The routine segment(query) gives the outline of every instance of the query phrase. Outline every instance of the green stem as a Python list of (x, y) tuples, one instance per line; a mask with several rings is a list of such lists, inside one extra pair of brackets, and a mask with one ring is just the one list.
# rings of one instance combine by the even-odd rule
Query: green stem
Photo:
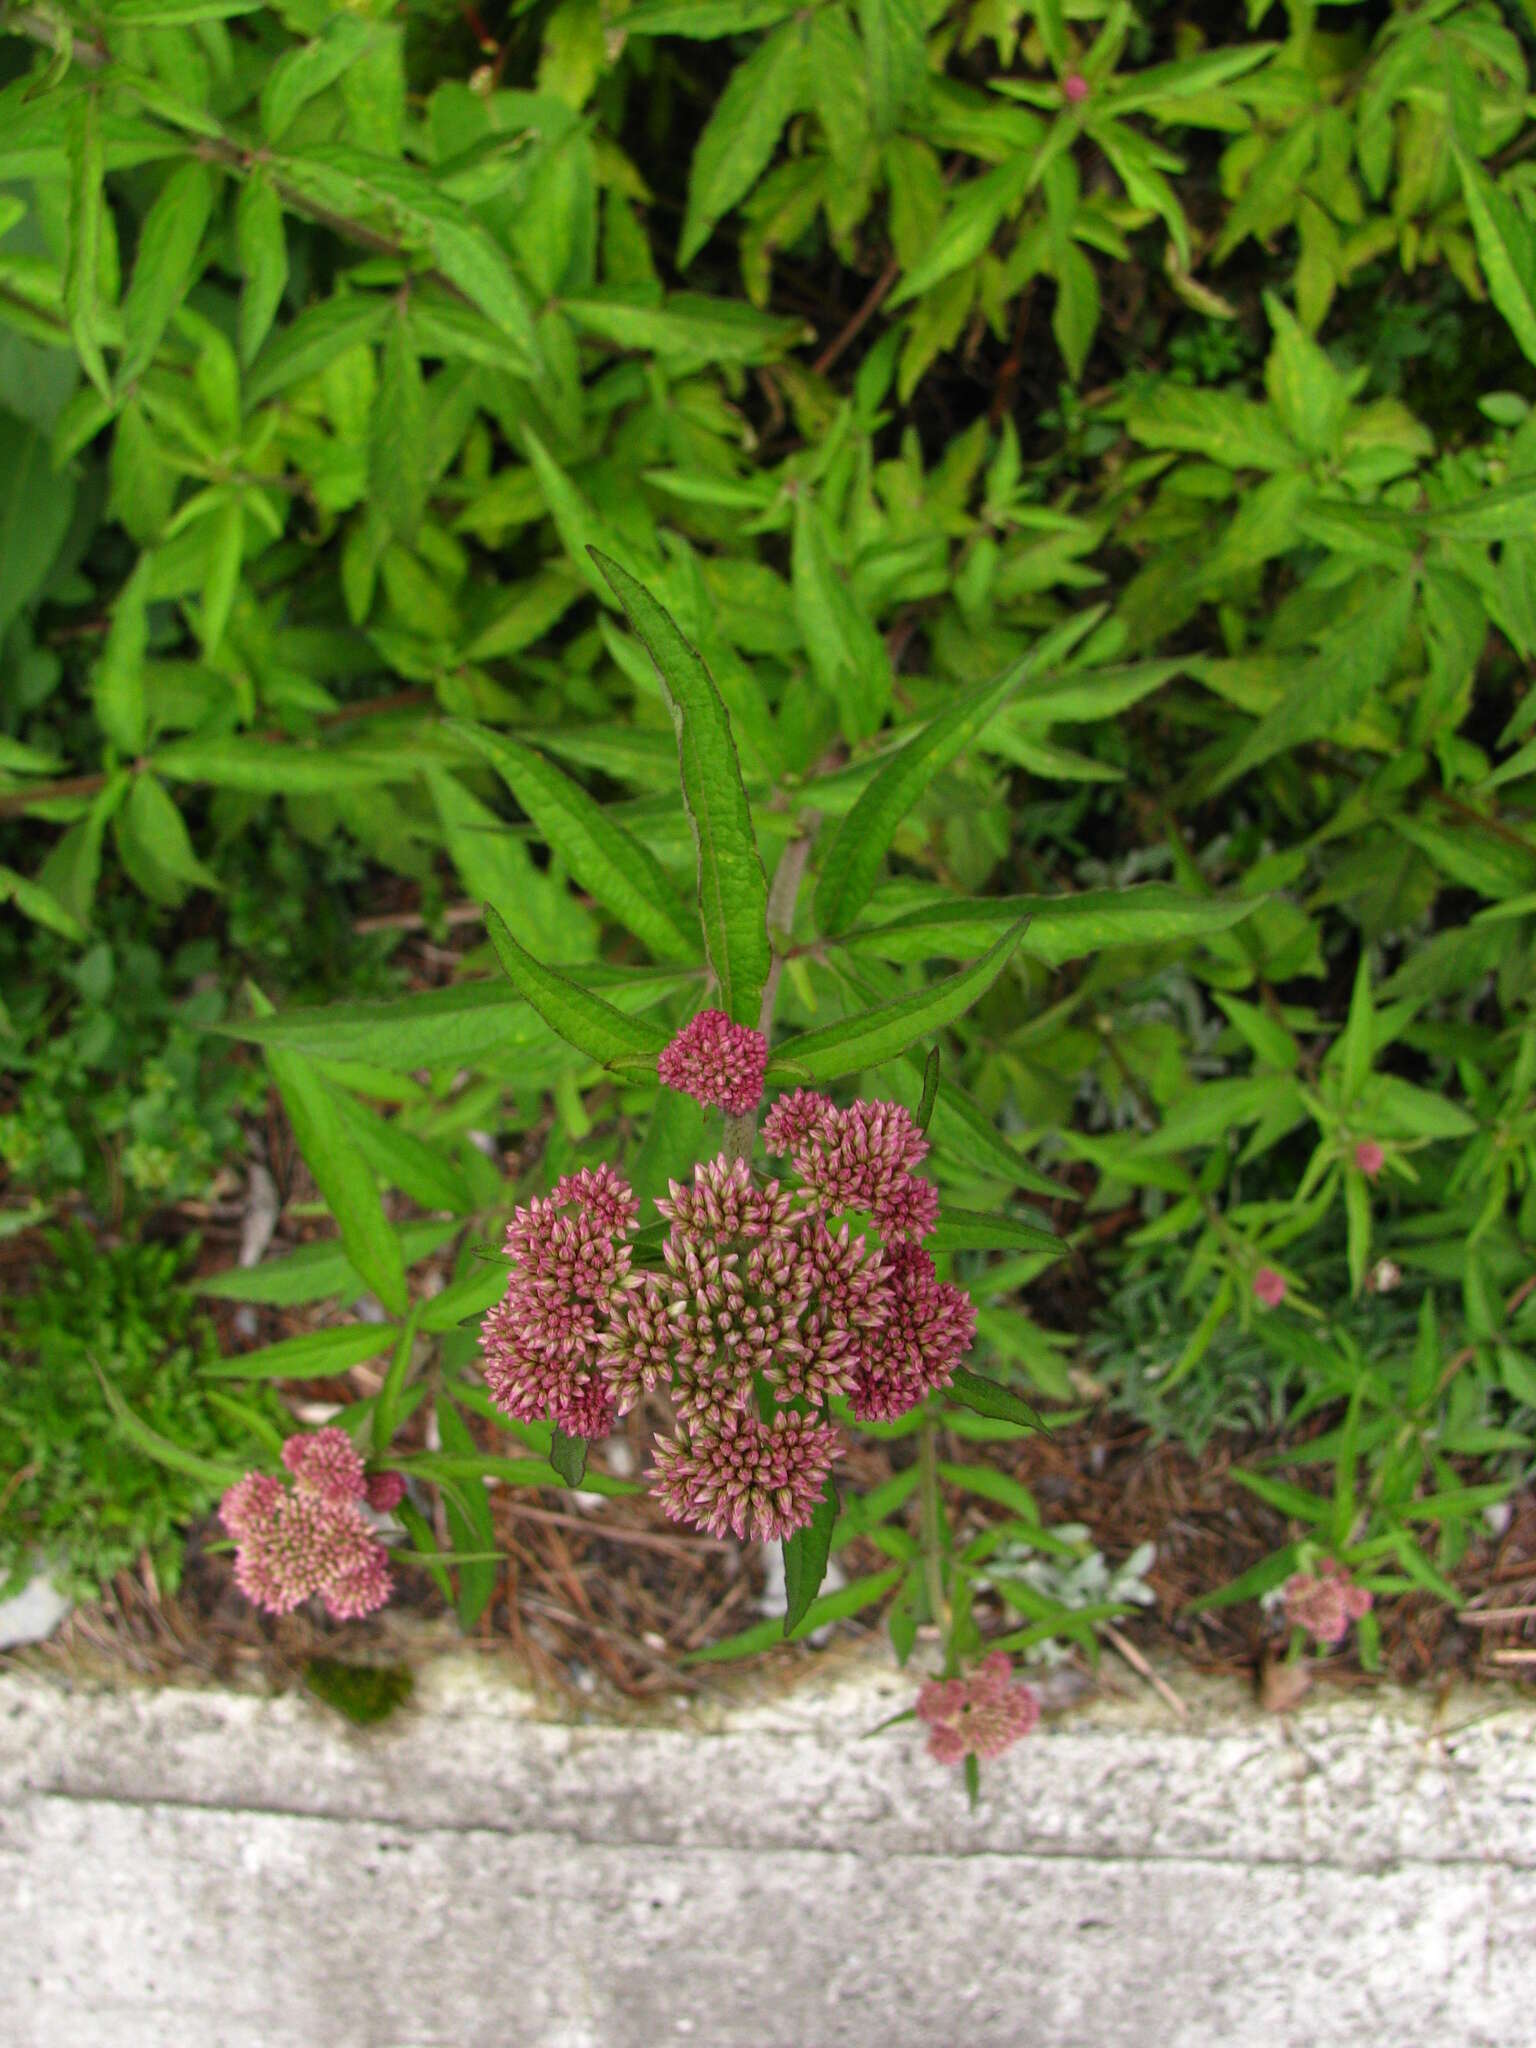
[(943, 1585), (936, 1445), (936, 1426), (931, 1416), (926, 1416), (919, 1437), (922, 1544), (926, 1587), (931, 1619), (940, 1629), (943, 1640), (945, 1671), (949, 1674), (952, 1661), (950, 1613)]
[[(800, 834), (787, 845), (776, 870), (768, 898), (766, 922), (772, 953), (761, 1001), (758, 1029), (765, 1037), (769, 1035), (785, 956), (779, 941), (791, 938), (796, 902), (820, 820), (819, 813), (808, 812), (802, 817)], [(750, 1160), (756, 1136), (757, 1110), (741, 1115), (726, 1114), (724, 1130), (724, 1154), (727, 1161)]]

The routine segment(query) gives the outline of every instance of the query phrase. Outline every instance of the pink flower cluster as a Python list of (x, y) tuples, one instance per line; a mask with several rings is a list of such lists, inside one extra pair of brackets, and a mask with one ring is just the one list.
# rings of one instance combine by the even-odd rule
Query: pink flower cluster
[[(551, 1419), (568, 1434), (600, 1438), (650, 1390), (666, 1383), (678, 1417), (675, 1436), (657, 1438), (654, 1490), (670, 1516), (716, 1534), (767, 1542), (809, 1522), (842, 1446), (825, 1404), (841, 1395), (860, 1419), (893, 1419), (949, 1381), (976, 1333), (975, 1307), (960, 1289), (938, 1280), (931, 1258), (911, 1239), (934, 1226), (938, 1195), (910, 1171), (928, 1148), (906, 1111), (892, 1103), (859, 1103), (848, 1112), (802, 1089), (774, 1107), (765, 1134), (770, 1150), (791, 1154), (801, 1186), (756, 1178), (744, 1160), (709, 1159), (655, 1204), (668, 1229), (660, 1269), (637, 1269), (626, 1234), (639, 1218), (635, 1196), (609, 1166), (568, 1178), (515, 1214), (505, 1239), (513, 1267), (506, 1295), (482, 1323), (483, 1370), (492, 1399), (514, 1420)], [(847, 1208), (871, 1214), (885, 1243), (830, 1224)]]
[(1344, 1566), (1332, 1558), (1322, 1560), (1315, 1575), (1295, 1573), (1284, 1584), (1284, 1612), (1288, 1625), (1306, 1630), (1318, 1642), (1334, 1645), (1342, 1641), (1352, 1622), (1358, 1620), (1373, 1607), (1373, 1594), (1354, 1583)]
[(920, 1690), (915, 1709), (916, 1717), (929, 1726), (928, 1754), (942, 1762), (959, 1763), (970, 1753), (982, 1760), (993, 1760), (1037, 1725), (1040, 1713), (1039, 1699), (1030, 1687), (1012, 1682), (1011, 1660), (1004, 1651), (996, 1651), (987, 1656), (968, 1679), (930, 1680)]
[(866, 1211), (887, 1242), (923, 1238), (934, 1229), (938, 1213), (937, 1189), (916, 1177), (913, 1170), (928, 1153), (927, 1141), (905, 1108), (895, 1103), (857, 1101), (844, 1111), (820, 1094), (801, 1089), (779, 1099), (764, 1121), (764, 1143), (771, 1156), (789, 1156), (798, 1177), (828, 1212)]
[(385, 1513), (400, 1502), (405, 1482), (397, 1472), (367, 1476), (360, 1454), (344, 1430), (330, 1427), (287, 1439), (281, 1457), (294, 1482), (290, 1487), (274, 1475), (251, 1472), (225, 1491), (219, 1517), (236, 1544), (235, 1577), (240, 1590), (256, 1605), (273, 1614), (287, 1613), (318, 1593), (332, 1619), (356, 1619), (386, 1604), (392, 1585), (388, 1557), (363, 1512), (364, 1505)]
[(662, 1052), (658, 1060), (658, 1077), (666, 1086), (691, 1095), (705, 1105), (721, 1107), (730, 1114), (746, 1115), (757, 1107), (762, 1097), (769, 1046), (765, 1034), (734, 1023), (725, 1012), (712, 1009), (696, 1015)]

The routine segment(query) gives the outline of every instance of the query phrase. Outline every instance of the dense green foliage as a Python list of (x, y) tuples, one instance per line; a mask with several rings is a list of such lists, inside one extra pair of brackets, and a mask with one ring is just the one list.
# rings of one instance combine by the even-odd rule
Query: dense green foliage
[[(90, 1175), (104, 1134), (143, 1193), (186, 1190), (213, 1167), (240, 1085), (196, 1080), (188, 1026), (220, 1024), (237, 957), (164, 1040), (169, 1091), (135, 1078), (77, 1114), (61, 1067), (118, 1059), (48, 1027), (72, 987), (135, 1031), (111, 937), (135, 897), (162, 938), (210, 891), (234, 914), (253, 842), (314, 862), (301, 917), (363, 863), (494, 907), (509, 937), (433, 996), (251, 1017), (342, 1244), (227, 1285), (294, 1302), (371, 1289), (398, 1324), (397, 1365), (370, 1423), (385, 1442), (411, 1397), (421, 1337), (460, 1375), (501, 1275), (464, 1245), (450, 1294), (412, 1304), (411, 1262), (467, 1222), (482, 1236), (511, 1196), (467, 1133), (553, 1128), (540, 1171), (622, 1154), (646, 1194), (700, 1149), (702, 1120), (625, 1069), (698, 1002), (704, 972), (670, 706), (620, 601), (630, 576), (701, 654), (726, 706), (767, 874), (812, 831), (810, 881), (778, 928), (780, 1026), (808, 1037), (803, 1068), (918, 1103), (924, 1055), (840, 1030), (860, 1005), (910, 1001), (911, 1036), (944, 1040), (933, 1165), (949, 1206), (1030, 1223), (1014, 1199), (1071, 1170), (1089, 1219), (1136, 1205), (1137, 1225), (1094, 1259), (1106, 1299), (1097, 1377), (1173, 1431), (1325, 1413), (1336, 1494), (1327, 1540), (1365, 1568), (1439, 1590), (1479, 1509), (1528, 1470), (1536, 1417), (1531, 1319), (1536, 741), (1524, 667), (1536, 652), (1536, 172), (1528, 150), (1533, 8), (1484, 0), (1250, 0), (1246, 10), (1119, 0), (569, 0), (486, 11), (487, 50), (449, 8), (123, 0), (13, 9), (0, 21), (1, 883), (49, 936), (7, 1001), (29, 1092), (2, 1127), (13, 1180), (45, 1192)], [(1017, 1308), (1054, 1252), (960, 1247), (994, 1370), (1065, 1401), (1074, 1344)], [(765, 969), (760, 871), (701, 903), (709, 965), (738, 1016)], [(497, 957), (563, 966), (567, 1024), (596, 996), (628, 1021), (574, 1052), (490, 968)], [(256, 978), (287, 997), (339, 993), (251, 957)], [(395, 1227), (381, 1185), (442, 1221)], [(1284, 1306), (1255, 1309), (1260, 1267), (1285, 1278)], [(168, 1097), (198, 1090), (201, 1149)], [(991, 957), (956, 1001), (944, 978)]]
[[(0, 1302), (8, 1342), (0, 1366), (0, 1468), (7, 1477), (0, 1498), (0, 1591), (14, 1591), (40, 1562), (62, 1589), (91, 1598), (119, 1571), (149, 1565), (160, 1585), (174, 1590), (180, 1576), (185, 1528), (205, 1515), (217, 1499), (218, 1481), (172, 1470), (123, 1438), (101, 1381), (155, 1431), (173, 1434), (194, 1458), (224, 1456), (250, 1439), (251, 1421), (210, 1393), (199, 1370), (218, 1349), (208, 1319), (193, 1312), (181, 1278), (185, 1250), (147, 1242), (104, 1249), (79, 1225), (46, 1234), (49, 1257), (32, 1290)], [(256, 1414), (270, 1414), (271, 1403), (260, 1399)]]

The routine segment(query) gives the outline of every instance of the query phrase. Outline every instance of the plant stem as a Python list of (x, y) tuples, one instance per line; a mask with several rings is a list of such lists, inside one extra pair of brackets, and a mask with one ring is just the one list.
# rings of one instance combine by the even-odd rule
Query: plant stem
[(931, 1620), (940, 1628), (943, 1640), (945, 1669), (948, 1674), (951, 1662), (950, 1615), (943, 1588), (936, 1448), (936, 1425), (929, 1415), (924, 1421), (919, 1439), (921, 1518), (925, 1581)]
[[(758, 1029), (766, 1038), (770, 1031), (783, 966), (784, 952), (779, 942), (791, 937), (796, 903), (820, 820), (818, 812), (804, 813), (800, 833), (785, 849), (774, 875), (767, 903), (766, 923), (772, 956), (761, 1000)], [(727, 1161), (750, 1160), (756, 1135), (757, 1109), (741, 1115), (726, 1114), (724, 1129), (724, 1155)]]

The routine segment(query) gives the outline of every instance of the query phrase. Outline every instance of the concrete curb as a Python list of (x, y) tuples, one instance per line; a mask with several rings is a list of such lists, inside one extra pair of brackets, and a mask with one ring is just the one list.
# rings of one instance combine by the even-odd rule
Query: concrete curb
[(1252, 1712), (1231, 1687), (1198, 1692), (1183, 1724), (1156, 1702), (1102, 1704), (1061, 1717), (988, 1770), (980, 1812), (969, 1814), (957, 1773), (928, 1762), (914, 1727), (857, 1739), (912, 1699), (912, 1682), (885, 1664), (844, 1663), (786, 1697), (679, 1711), (677, 1726), (622, 1727), (551, 1719), (498, 1668), (449, 1658), (424, 1673), (416, 1706), (379, 1730), (359, 1734), (303, 1699), (188, 1690), (69, 1690), (29, 1676), (0, 1678), (0, 1956), (12, 2048), (601, 2048), (933, 2048), (1312, 2048), (1343, 2042), (1406, 2048), (1513, 2048), (1535, 2038), (1536, 1709), (1493, 1695), (1327, 1701), (1281, 1721)]

